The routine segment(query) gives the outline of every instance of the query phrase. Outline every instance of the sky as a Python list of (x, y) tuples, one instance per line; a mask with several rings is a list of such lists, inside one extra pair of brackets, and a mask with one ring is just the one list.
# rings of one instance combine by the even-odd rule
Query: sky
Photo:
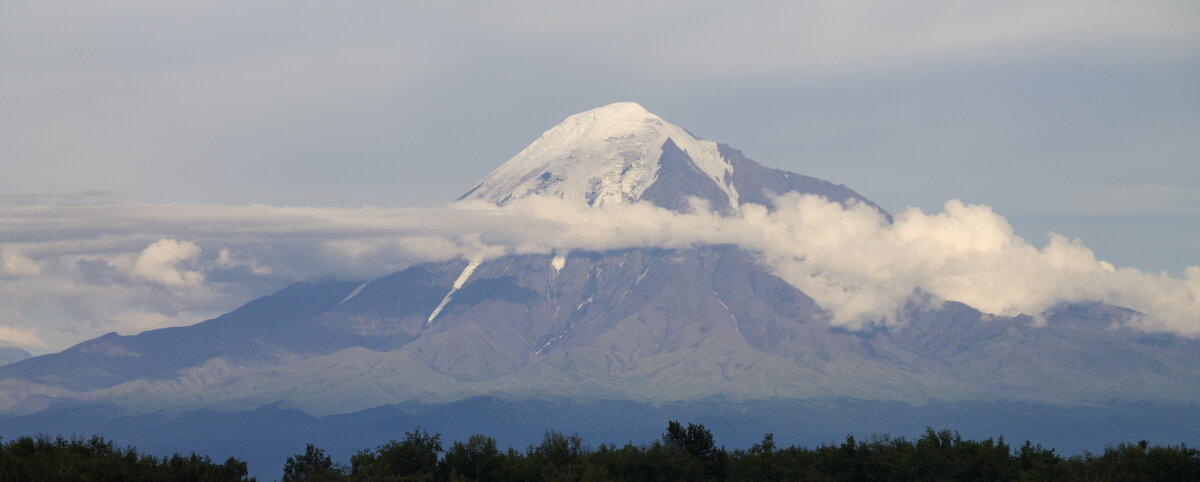
[[(1072, 253), (1084, 273), (1113, 273), (1110, 280), (1039, 301), (1015, 293), (993, 311), (1035, 310), (1055, 300), (1107, 295), (1147, 309), (1169, 305), (1155, 326), (1190, 332), (1173, 313), (1196, 303), (1192, 267), (1200, 264), (1200, 35), (1200, 4), (1189, 1), (1100, 1), (940, 2), (936, 1), (674, 2), (365, 2), (333, 6), (320, 2), (5, 2), (0, 5), (0, 306), (0, 341), (38, 353), (55, 351), (108, 331), (125, 333), (201, 321), (300, 279), (328, 276), (365, 279), (417, 262), (486, 251), (527, 249), (532, 240), (497, 234), (514, 217), (535, 225), (567, 222), (547, 212), (495, 213), (442, 207), (566, 116), (615, 101), (634, 101), (697, 136), (730, 144), (765, 165), (846, 184), (894, 213), (912, 212), (913, 227), (923, 219), (980, 220), (1004, 251), (1038, 266), (1063, 266), (1056, 254)], [(839, 293), (939, 284), (947, 296), (969, 299), (972, 291), (916, 267), (884, 282), (846, 265)], [(828, 305), (842, 304), (848, 326), (886, 317), (889, 300), (853, 307), (830, 291)], [(881, 253), (924, 253), (893, 229), (862, 232)], [(709, 239), (682, 228), (672, 236), (648, 235), (637, 242), (660, 245)], [(1174, 303), (1129, 291), (1153, 281), (1178, 298)], [(804, 285), (817, 267), (779, 268), (785, 278)], [(956, 234), (982, 228), (963, 222)]]

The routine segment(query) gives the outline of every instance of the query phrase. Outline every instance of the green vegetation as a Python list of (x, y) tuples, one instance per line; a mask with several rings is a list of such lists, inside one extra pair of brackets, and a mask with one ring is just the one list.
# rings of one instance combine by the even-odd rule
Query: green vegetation
[[(546, 431), (541, 442), (524, 450), (500, 450), (493, 438), (478, 434), (444, 447), (440, 436), (417, 429), (372, 450), (362, 450), (351, 457), (349, 466), (336, 463), (320, 448), (308, 443), (304, 452), (287, 458), (282, 475), (283, 481), (451, 481), (474, 480), (534, 481), (785, 480), (844, 481), (890, 480), (1139, 481), (1200, 480), (1200, 451), (1186, 446), (1155, 446), (1146, 442), (1117, 444), (1098, 455), (1090, 453), (1066, 458), (1029, 442), (1013, 449), (1003, 439), (965, 440), (957, 432), (928, 430), (915, 440), (878, 434), (860, 442), (849, 436), (844, 442), (813, 448), (776, 446), (771, 433), (748, 449), (729, 450), (717, 445), (712, 434), (702, 425), (670, 422), (661, 440), (646, 445), (602, 445), (592, 450), (578, 436)], [(88, 439), (56, 439), (24, 437), (0, 444), (0, 480), (207, 481), (248, 480), (246, 463), (231, 458), (221, 465), (202, 455), (158, 457), (138, 454), (134, 448), (119, 449), (99, 436)]]
[(248, 480), (247, 464), (231, 457), (223, 464), (216, 464), (207, 456), (191, 455), (186, 457), (177, 454), (162, 458), (141, 454), (132, 448), (118, 448), (98, 435), (88, 439), (40, 438), (23, 437), (0, 444), (0, 480), (10, 481), (235, 481)]
[(731, 480), (736, 481), (785, 480), (841, 481), (894, 480), (960, 481), (965, 480), (1159, 481), (1164, 480), (1200, 480), (1200, 451), (1182, 445), (1175, 447), (1150, 446), (1146, 441), (1107, 448), (1102, 455), (1087, 454), (1065, 458), (1030, 442), (1014, 449), (1001, 439), (965, 440), (956, 432), (930, 430), (914, 441), (882, 434), (860, 442), (849, 436), (843, 443), (810, 449), (801, 447), (777, 448), (770, 433), (749, 449), (729, 451), (717, 446), (711, 433), (702, 425), (670, 422), (662, 440), (646, 445), (602, 445), (591, 451), (578, 437), (547, 430), (541, 443), (522, 452), (512, 449), (499, 451), (493, 438), (478, 434), (443, 449), (439, 435), (431, 435), (419, 429), (405, 434), (405, 438), (353, 455), (350, 467), (338, 467), (310, 444), (305, 453), (288, 459), (283, 480), (420, 481), (498, 480), (509, 481), (595, 481), (608, 480), (661, 481)]

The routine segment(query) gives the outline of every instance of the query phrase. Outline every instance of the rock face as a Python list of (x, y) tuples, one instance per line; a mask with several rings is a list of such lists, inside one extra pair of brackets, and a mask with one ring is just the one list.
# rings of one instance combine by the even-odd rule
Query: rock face
[[(441, 403), (481, 396), (517, 399), (622, 400), (651, 403), (693, 400), (866, 399), (915, 403), (965, 400), (1087, 404), (1132, 401), (1184, 403), (1200, 398), (1200, 344), (1168, 336), (1153, 338), (1111, 327), (1134, 313), (1101, 303), (1060, 307), (1043, 327), (1027, 317), (997, 318), (958, 303), (915, 303), (903, 314), (903, 327), (855, 332), (830, 327), (827, 315), (809, 296), (770, 273), (753, 255), (728, 246), (703, 246), (679, 250), (631, 249), (613, 252), (507, 256), (478, 262), (456, 261), (420, 265), (366, 282), (301, 282), (207, 322), (128, 336), (106, 335), (60, 352), (0, 366), (0, 411), (29, 415), (59, 404), (99, 402), (132, 413), (196, 409), (241, 410), (276, 404), (318, 414), (346, 413), (399, 402)], [(552, 196), (588, 204), (647, 202), (680, 212), (703, 207), (730, 214), (749, 202), (773, 208), (772, 196), (787, 192), (815, 194), (840, 202), (874, 204), (844, 186), (759, 165), (732, 148), (696, 138), (635, 105), (623, 102), (573, 116), (544, 135), (462, 197), (503, 204), (529, 195)]]

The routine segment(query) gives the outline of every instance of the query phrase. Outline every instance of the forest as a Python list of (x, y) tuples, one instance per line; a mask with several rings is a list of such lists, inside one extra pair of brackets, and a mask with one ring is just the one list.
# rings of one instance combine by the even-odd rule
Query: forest
[[(478, 433), (463, 441), (444, 443), (441, 437), (418, 428), (375, 448), (359, 450), (346, 464), (336, 463), (323, 449), (308, 443), (304, 452), (288, 457), (279, 477), (284, 481), (694, 481), (757, 481), (761, 480), (834, 481), (912, 480), (927, 481), (998, 480), (1039, 481), (1200, 481), (1200, 451), (1182, 444), (1175, 446), (1152, 445), (1146, 441), (1112, 444), (1099, 454), (1089, 453), (1066, 457), (1028, 441), (1012, 447), (1003, 439), (965, 440), (956, 431), (928, 429), (916, 439), (875, 434), (862, 441), (848, 435), (844, 442), (815, 447), (777, 446), (771, 433), (749, 448), (729, 450), (719, 444), (703, 425), (670, 421), (660, 440), (648, 444), (616, 446), (605, 443), (591, 449), (579, 436), (546, 431), (542, 441), (523, 450), (498, 448), (495, 439)], [(160, 456), (141, 454), (133, 447), (121, 448), (99, 436), (87, 438), (22, 437), (0, 443), (0, 480), (193, 481), (250, 481), (246, 464), (232, 457), (220, 464), (201, 454)]]

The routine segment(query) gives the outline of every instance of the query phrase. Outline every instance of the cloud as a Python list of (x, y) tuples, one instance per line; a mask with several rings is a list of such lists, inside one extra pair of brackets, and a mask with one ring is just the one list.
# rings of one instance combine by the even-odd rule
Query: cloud
[[(364, 3), (332, 11), (315, 5), (216, 3), (150, 6), (135, 1), (75, 7), (71, 16), (49, 2), (10, 2), (4, 6), (0, 42), (23, 47), (0, 51), (0, 157), (11, 160), (1, 181), (0, 238), (0, 305), (20, 306), (54, 347), (111, 327), (126, 309), (170, 315), (224, 310), (297, 279), (321, 276), (366, 278), (418, 262), (482, 252), (545, 252), (558, 246), (590, 250), (629, 244), (674, 246), (719, 239), (756, 249), (789, 280), (814, 292), (849, 326), (890, 320), (887, 310), (917, 287), (977, 302), (999, 312), (1037, 309), (1056, 299), (1102, 296), (1158, 314), (1189, 305), (1191, 275), (1162, 278), (1128, 270), (1107, 271), (1081, 243), (1055, 238), (1042, 248), (1011, 238), (1006, 222), (975, 206), (911, 216), (908, 236), (849, 209), (812, 205), (792, 214), (857, 224), (822, 229), (764, 213), (726, 220), (623, 208), (584, 216), (568, 207), (530, 204), (519, 211), (140, 204), (110, 202), (119, 198), (404, 205), (425, 203), (465, 184), (460, 175), (489, 170), (489, 161), (562, 116), (565, 106), (592, 107), (603, 99), (629, 98), (715, 121), (698, 129), (759, 137), (753, 145), (814, 174), (870, 188), (878, 200), (938, 205), (922, 192), (988, 190), (998, 176), (1069, 191), (1081, 168), (1148, 185), (1129, 191), (1079, 193), (1055, 209), (1070, 215), (1137, 216), (1195, 220), (1200, 199), (1194, 189), (1165, 190), (1153, 185), (1194, 178), (1195, 89), (1186, 83), (1200, 51), (1197, 2), (1095, 0), (980, 2), (913, 1), (563, 2), (539, 0), (519, 3)], [(1023, 275), (1072, 281), (1096, 272), (1088, 283), (1024, 289)], [(840, 259), (837, 242), (872, 250), (871, 257)], [(1052, 206), (1030, 188), (1020, 194), (1038, 209)], [(1146, 327), (1186, 326), (1185, 318), (1162, 317)], [(837, 158), (842, 172), (803, 161)], [(934, 174), (893, 182), (921, 167)], [(856, 182), (849, 171), (876, 173)], [(789, 242), (800, 234), (826, 237)], [(948, 183), (946, 172), (968, 173)], [(1029, 157), (1014, 144), (1040, 153)]]
[(939, 212), (927, 213), (913, 207), (897, 214), (890, 224), (874, 208), (861, 204), (840, 205), (819, 197), (790, 194), (776, 199), (776, 211), (748, 204), (735, 216), (721, 216), (701, 208), (684, 215), (643, 203), (587, 207), (556, 199), (526, 198), (501, 207), (475, 201), (438, 208), (313, 208), (307, 207), (121, 204), (70, 206), (20, 206), (0, 210), (4, 253), (18, 253), (24, 277), (0, 279), (0, 303), (23, 315), (9, 322), (8, 338), (29, 348), (60, 347), (106, 331), (130, 332), (189, 323), (225, 312), (296, 280), (330, 277), (363, 281), (422, 262), (490, 258), (511, 254), (599, 251), (636, 247), (682, 248), (706, 244), (731, 244), (757, 254), (762, 265), (808, 294), (833, 315), (831, 323), (851, 329), (905, 322), (897, 313), (918, 294), (962, 302), (994, 315), (1038, 314), (1064, 303), (1101, 300), (1143, 312), (1134, 328), (1200, 337), (1200, 267), (1187, 268), (1182, 277), (1149, 274), (1101, 261), (1081, 240), (1052, 235), (1046, 246), (1035, 246), (1016, 235), (1007, 220), (987, 206), (948, 201)]
[(253, 275), (268, 275), (273, 272), (270, 266), (261, 266), (258, 261), (253, 258), (243, 257), (233, 254), (229, 248), (221, 248), (219, 253), (213, 264), (220, 268), (230, 270), (228, 269), (247, 268)]
[[(762, 1), (723, 3), (674, 2), (649, 4), (634, 1), (608, 2), (589, 6), (551, 2), (529, 2), (516, 6), (483, 5), (468, 16), (469, 25), (536, 53), (555, 48), (588, 54), (573, 57), (619, 69), (650, 71), (667, 82), (696, 77), (838, 73), (887, 70), (921, 64), (1019, 56), (1044, 56), (1073, 52), (1132, 58), (1148, 52), (1179, 54), (1195, 53), (1200, 37), (1192, 24), (1198, 9), (1184, 2), (1149, 2), (1134, 10), (1119, 1), (1015, 1), (999, 3), (954, 4), (936, 0), (922, 0), (906, 2), (817, 0), (785, 3)], [(581, 31), (608, 35), (605, 42), (595, 42)], [(650, 40), (645, 33), (665, 31), (670, 33)]]
[[(1200, 51), (1195, 2), (1027, 1), (950, 4), (942, 1), (648, 2), (623, 0), (614, 2), (474, 2), (470, 5), (416, 2), (358, 4), (333, 11), (307, 6), (218, 1), (199, 6), (150, 8), (140, 2), (117, 2), (64, 15), (60, 6), (38, 2), (5, 8), (4, 43), (25, 48), (4, 50), (0, 86), (3, 155), (13, 161), (0, 191), (105, 188), (141, 199), (231, 200), (314, 203), (331, 202), (418, 203), (467, 183), (418, 160), (456, 158), (485, 173), (487, 160), (517, 147), (508, 135), (528, 136), (547, 126), (531, 112), (560, 115), (562, 106), (626, 96), (661, 105), (711, 104), (705, 111), (758, 131), (866, 123), (861, 109), (833, 113), (804, 94), (842, 105), (892, 109), (872, 90), (849, 88), (884, 71), (912, 72), (955, 63), (1003, 64), (1014, 56), (1067, 61), (1089, 56), (1145, 61), (1159, 55), (1192, 58)], [(849, 94), (843, 97), (806, 81), (808, 76), (847, 75)], [(933, 88), (957, 107), (977, 105), (942, 87), (963, 82), (953, 76)], [(716, 101), (762, 106), (755, 115), (710, 106)], [(934, 118), (948, 109), (921, 101), (921, 117)], [(491, 151), (472, 150), (459, 129), (465, 130)], [(781, 116), (774, 110), (812, 110), (813, 118)], [(902, 76), (879, 80), (888, 89), (904, 90)], [(1119, 84), (1121, 91), (1142, 92), (1151, 83)], [(1190, 133), (1187, 117), (1170, 124)], [(781, 92), (778, 84), (799, 86)]]
[[(1188, 268), (1183, 279), (1148, 274), (1102, 261), (1080, 240), (1052, 234), (1048, 244), (1040, 248), (1015, 235), (1008, 221), (986, 206), (947, 201), (940, 213), (926, 213), (913, 207), (898, 214), (890, 225), (875, 209), (858, 203), (845, 206), (815, 196), (790, 194), (776, 199), (777, 211), (771, 212), (760, 206), (747, 206), (739, 216), (727, 218), (703, 213), (681, 215), (647, 205), (618, 205), (589, 208), (569, 205), (556, 200), (526, 199), (497, 210), (520, 218), (508, 223), (513, 229), (488, 233), (483, 240), (519, 252), (550, 253), (557, 249), (603, 250), (637, 246), (676, 247), (713, 243), (734, 244), (761, 254), (762, 263), (782, 278), (810, 295), (833, 315), (832, 323), (852, 329), (903, 322), (895, 316), (917, 293), (929, 293), (941, 299), (963, 302), (990, 314), (1038, 316), (1062, 303), (1105, 301), (1144, 312), (1136, 327), (1149, 331), (1200, 336), (1200, 268)], [(463, 208), (489, 209), (476, 203)]]
[(140, 254), (133, 267), (131, 274), (149, 281), (173, 288), (199, 287), (204, 280), (204, 273), (185, 267), (189, 264), (194, 264), (201, 252), (200, 247), (194, 243), (187, 241), (180, 242), (174, 239), (161, 239), (146, 247)]
[(46, 342), (40, 339), (37, 335), (35, 331), (25, 328), (0, 325), (0, 342), (2, 342), (24, 348), (43, 348), (47, 346)]
[(0, 276), (17, 278), (38, 276), (41, 272), (41, 268), (33, 259), (14, 250), (0, 250)]
[(12, 308), (4, 308), (0, 310), (0, 346), (9, 345), (13, 345), (25, 348), (43, 348), (47, 347), (47, 343), (38, 336), (36, 330), (19, 326), (23, 318), (18, 311)]
[(94, 284), (101, 284), (112, 283), (121, 281), (119, 273), (107, 260), (98, 258), (81, 258), (76, 260), (74, 269), (87, 283)]

